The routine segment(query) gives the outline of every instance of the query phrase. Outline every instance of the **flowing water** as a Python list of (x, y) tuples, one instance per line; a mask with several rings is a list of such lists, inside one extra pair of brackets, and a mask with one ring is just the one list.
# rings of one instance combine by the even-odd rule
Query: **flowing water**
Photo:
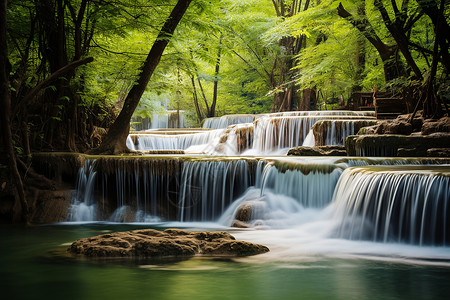
[[(61, 224), (27, 227), (2, 226), (0, 233), (3, 245), (0, 250), (0, 284), (7, 299), (120, 299), (180, 299), (447, 299), (450, 292), (450, 167), (448, 159), (416, 158), (301, 157), (270, 156), (266, 154), (285, 153), (283, 148), (315, 143), (311, 128), (319, 121), (327, 121), (325, 144), (339, 144), (346, 135), (355, 133), (354, 121), (373, 120), (371, 112), (292, 112), (253, 116), (232, 116), (206, 120), (204, 130), (157, 131), (144, 134), (130, 135), (127, 143), (131, 149), (184, 150), (190, 155), (159, 155), (131, 157), (86, 157), (85, 166), (79, 170), (76, 192), (67, 222)], [(253, 257), (228, 259), (208, 258), (146, 260), (81, 260), (67, 255), (65, 250), (74, 239), (110, 232), (144, 228), (166, 229), (171, 227), (184, 228), (188, 230), (227, 230), (238, 239), (267, 245), (271, 252)], [(242, 206), (252, 207), (250, 217), (243, 221), (246, 228), (233, 228)]]
[[(148, 227), (141, 225), (97, 224), (82, 225), (53, 225), (22, 228), (24, 227), (0, 226), (0, 236), (2, 243), (0, 250), (0, 268), (2, 299), (275, 299), (447, 299), (450, 292), (450, 267), (448, 263), (439, 259), (439, 249), (421, 248), (339, 240), (316, 242), (307, 240), (297, 231), (265, 231), (231, 232), (238, 237), (260, 239), (269, 242), (272, 252), (264, 255), (245, 259), (231, 259), (195, 258), (187, 260), (139, 261), (100, 261), (76, 260), (64, 254), (68, 244), (76, 239), (113, 231), (120, 231)], [(423, 260), (403, 257), (408, 252), (413, 258), (413, 253), (437, 257)]]
[[(329, 126), (322, 128), (327, 137), (324, 143), (328, 145), (343, 145), (346, 136), (358, 133), (354, 126), (354, 122), (375, 120), (373, 112), (343, 111), (299, 111), (297, 112), (289, 112), (258, 115), (229, 115), (218, 118), (210, 118), (205, 120), (203, 128), (211, 130), (206, 132), (192, 134), (185, 131), (181, 131), (174, 135), (159, 134), (155, 131), (150, 134), (132, 134), (133, 139), (129, 138), (127, 142), (128, 147), (134, 150), (185, 150), (189, 153), (198, 153), (210, 155), (263, 155), (286, 154), (288, 149), (297, 146), (314, 144), (308, 136), (312, 134), (313, 125), (320, 121), (327, 120), (331, 122)], [(334, 121), (343, 121), (343, 126), (336, 127)]]

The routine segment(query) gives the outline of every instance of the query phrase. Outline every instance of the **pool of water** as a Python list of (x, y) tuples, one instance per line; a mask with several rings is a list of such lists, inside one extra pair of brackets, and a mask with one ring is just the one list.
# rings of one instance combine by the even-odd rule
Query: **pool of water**
[[(245, 238), (261, 242), (265, 235), (269, 248), (274, 248), (271, 254), (249, 258), (230, 259), (196, 258), (181, 260), (139, 261), (98, 261), (75, 259), (67, 255), (65, 251), (69, 244), (76, 239), (109, 232), (162, 226), (101, 224), (52, 225), (27, 227), (4, 225), (0, 226), (0, 284), (2, 299), (447, 299), (450, 294), (450, 264), (448, 260), (405, 257), (377, 251), (381, 255), (374, 255), (367, 251), (354, 255), (344, 255), (346, 251), (323, 251), (323, 249), (337, 244), (330, 241), (322, 245), (322, 251), (311, 251), (306, 255), (291, 255), (302, 247), (295, 240), (291, 240), (294, 245), (284, 244), (282, 251), (273, 246), (278, 242), (269, 238), (277, 235), (283, 245), (282, 237), (291, 235), (287, 231), (269, 232), (231, 231), (239, 238)], [(377, 247), (376, 243), (360, 243), (346, 244), (346, 247)]]

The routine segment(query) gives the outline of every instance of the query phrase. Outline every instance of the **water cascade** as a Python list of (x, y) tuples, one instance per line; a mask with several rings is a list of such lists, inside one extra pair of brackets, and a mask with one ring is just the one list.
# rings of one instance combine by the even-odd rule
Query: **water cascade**
[(87, 160), (85, 166), (79, 173), (77, 196), (74, 200), (69, 220), (74, 221), (85, 221), (108, 220), (118, 222), (136, 222), (159, 219), (185, 221), (211, 221), (217, 219), (234, 199), (245, 191), (251, 185), (255, 184), (256, 161), (243, 159), (211, 160), (200, 159), (184, 160), (169, 156), (160, 158), (150, 157), (135, 158), (131, 157), (121, 158), (109, 157)]
[(185, 115), (184, 111), (180, 110), (181, 111), (173, 110), (166, 110), (161, 113), (153, 113), (151, 118), (147, 118), (137, 117), (132, 119), (132, 127), (137, 131), (145, 131), (154, 129), (167, 128), (185, 128)]
[[(255, 121), (254, 145), (253, 146), (257, 153), (268, 153), (277, 152), (282, 149), (291, 148), (302, 145), (313, 126), (319, 121), (328, 120), (341, 120), (341, 122), (352, 123), (356, 120), (360, 121), (363, 118), (373, 118), (371, 117), (349, 116), (340, 116), (342, 115), (332, 116), (328, 115), (322, 116), (298, 116), (262, 117)], [(343, 144), (343, 141), (347, 135), (354, 134), (354, 129), (341, 126), (339, 131), (332, 132), (329, 137), (330, 145), (338, 144)], [(351, 127), (352, 125), (347, 126)]]
[[(77, 188), (69, 218), (73, 221), (156, 222), (174, 221), (181, 222), (217, 222), (223, 226), (230, 226), (275, 229), (302, 228), (302, 237), (308, 237), (308, 230), (320, 232), (320, 238), (420, 245), (450, 246), (449, 216), (450, 212), (450, 168), (448, 159), (429, 158), (319, 157), (290, 157), (279, 155), (284, 149), (306, 144), (325, 145), (342, 145), (346, 136), (355, 134), (361, 127), (375, 124), (373, 112), (354, 112), (327, 111), (323, 112), (293, 112), (258, 115), (238, 115), (205, 120), (205, 129), (160, 129), (142, 133), (130, 133), (127, 142), (128, 147), (138, 150), (182, 150), (190, 155), (158, 155), (135, 157), (104, 157), (87, 160), (85, 166), (79, 172)], [(370, 145), (358, 151), (369, 154)], [(390, 148), (384, 147), (387, 155)]]
[(222, 215), (225, 210), (234, 200), (238, 196), (245, 192), (249, 186), (254, 185), (255, 177), (255, 168), (246, 160), (225, 160), (221, 161), (211, 160), (205, 160), (201, 161), (188, 161), (183, 164), (179, 189), (178, 208), (178, 221), (211, 221), (215, 220)]
[(321, 121), (330, 123), (316, 127), (323, 129), (323, 140), (318, 139), (319, 144), (334, 145), (343, 145), (346, 136), (354, 134), (363, 126), (372, 125), (374, 121), (374, 112), (332, 111), (300, 111), (296, 112), (288, 112), (259, 115), (230, 115), (217, 118), (206, 119), (203, 127), (204, 131), (197, 130), (194, 132), (173, 130), (170, 134), (160, 131), (153, 130), (145, 134), (139, 133), (133, 133), (127, 144), (132, 150), (189, 150), (189, 153), (199, 153), (213, 155), (238, 155), (242, 153), (246, 155), (277, 154), (284, 154), (288, 148), (304, 145), (313, 146), (314, 140), (311, 130), (314, 124)]
[(356, 135), (360, 129), (360, 128), (373, 125), (376, 125), (377, 121), (375, 120), (322, 120), (317, 122), (312, 126), (312, 130), (314, 137), (314, 145), (318, 146), (333, 145), (345, 145), (345, 138), (350, 135)]
[(188, 131), (178, 131), (177, 134), (155, 133), (154, 132), (146, 134), (130, 134), (127, 143), (128, 147), (133, 150), (185, 150), (193, 146), (200, 146), (195, 149), (200, 153), (206, 153), (214, 151), (215, 148), (218, 143), (220, 138), (223, 134), (224, 130), (222, 128), (217, 130), (211, 130), (200, 132), (191, 133)]
[(334, 164), (297, 164), (289, 162), (276, 161), (267, 165), (264, 170), (261, 187), (261, 195), (264, 195), (268, 190), (272, 193), (291, 197), (304, 207), (311, 208), (323, 208), (331, 202), (335, 186), (343, 170)]
[(212, 118), (208, 118), (204, 121), (203, 128), (212, 129), (222, 129), (226, 128), (231, 125), (247, 123), (250, 123), (254, 121), (258, 116), (259, 115), (255, 115), (237, 114), (235, 115), (225, 115), (221, 117)]
[(434, 167), (420, 166), (382, 167), (368, 167), (348, 168), (340, 178), (334, 194), (335, 217), (339, 219), (339, 236), (343, 238), (389, 242), (398, 242), (423, 245), (450, 245), (450, 193), (450, 172), (449, 167)]

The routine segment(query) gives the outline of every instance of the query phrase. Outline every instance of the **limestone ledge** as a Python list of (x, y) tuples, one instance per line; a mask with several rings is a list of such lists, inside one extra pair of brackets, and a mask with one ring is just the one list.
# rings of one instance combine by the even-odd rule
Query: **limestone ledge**
[(346, 148), (348, 156), (381, 156), (404, 157), (429, 157), (437, 155), (444, 157), (448, 157), (448, 149), (450, 146), (450, 133), (436, 133), (429, 135), (395, 135), (391, 134), (375, 135), (358, 135), (346, 137)]

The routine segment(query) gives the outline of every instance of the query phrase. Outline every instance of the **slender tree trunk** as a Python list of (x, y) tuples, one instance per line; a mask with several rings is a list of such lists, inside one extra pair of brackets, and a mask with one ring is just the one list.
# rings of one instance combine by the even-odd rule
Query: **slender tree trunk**
[(202, 121), (202, 115), (199, 104), (198, 99), (197, 91), (195, 83), (195, 79), (194, 76), (191, 76), (191, 81), (193, 88), (193, 97), (195, 109), (196, 109), (197, 119), (199, 123)]
[(6, 33), (7, 19), (7, 0), (0, 0), (0, 115), (1, 133), (3, 137), (5, 151), (9, 163), (9, 167), (12, 177), (11, 183), (15, 185), (17, 192), (17, 199), (19, 200), (22, 207), (22, 220), (27, 223), (29, 219), (29, 209), (24, 190), (22, 179), (19, 173), (13, 144), (10, 119), (11, 114), (11, 98), (9, 86), (9, 71), (10, 67), (8, 57)]
[(183, 16), (192, 0), (178, 0), (170, 15), (163, 26), (146, 59), (140, 71), (139, 77), (136, 83), (131, 89), (126, 98), (122, 109), (118, 117), (109, 129), (107, 134), (99, 147), (92, 152), (95, 153), (101, 153), (118, 154), (131, 151), (126, 147), (126, 140), (129, 132), (130, 122), (132, 116), (142, 96), (153, 73), (156, 68), (165, 49), (179, 22)]
[(217, 100), (218, 92), (219, 71), (220, 67), (221, 61), (222, 43), (223, 35), (222, 33), (219, 40), (219, 47), (218, 52), (215, 69), (215, 75), (213, 89), (213, 97), (211, 107), (209, 112), (208, 117), (214, 117), (215, 115), (215, 109)]
[[(358, 35), (356, 44), (356, 48), (355, 63), (356, 67), (353, 86), (352, 87), (352, 93), (361, 91), (362, 89), (361, 84), (364, 78), (365, 65), (366, 59), (366, 54), (365, 39), (362, 35)], [(358, 16), (362, 17), (366, 15), (365, 10), (365, 1), (363, 1), (358, 4), (357, 11)]]
[(206, 115), (209, 116), (210, 112), (210, 110), (208, 102), (204, 91), (203, 86), (201, 83), (201, 81), (199, 77), (197, 77), (197, 82), (198, 80), (199, 87), (201, 91), (202, 97), (204, 101), (206, 108)]

